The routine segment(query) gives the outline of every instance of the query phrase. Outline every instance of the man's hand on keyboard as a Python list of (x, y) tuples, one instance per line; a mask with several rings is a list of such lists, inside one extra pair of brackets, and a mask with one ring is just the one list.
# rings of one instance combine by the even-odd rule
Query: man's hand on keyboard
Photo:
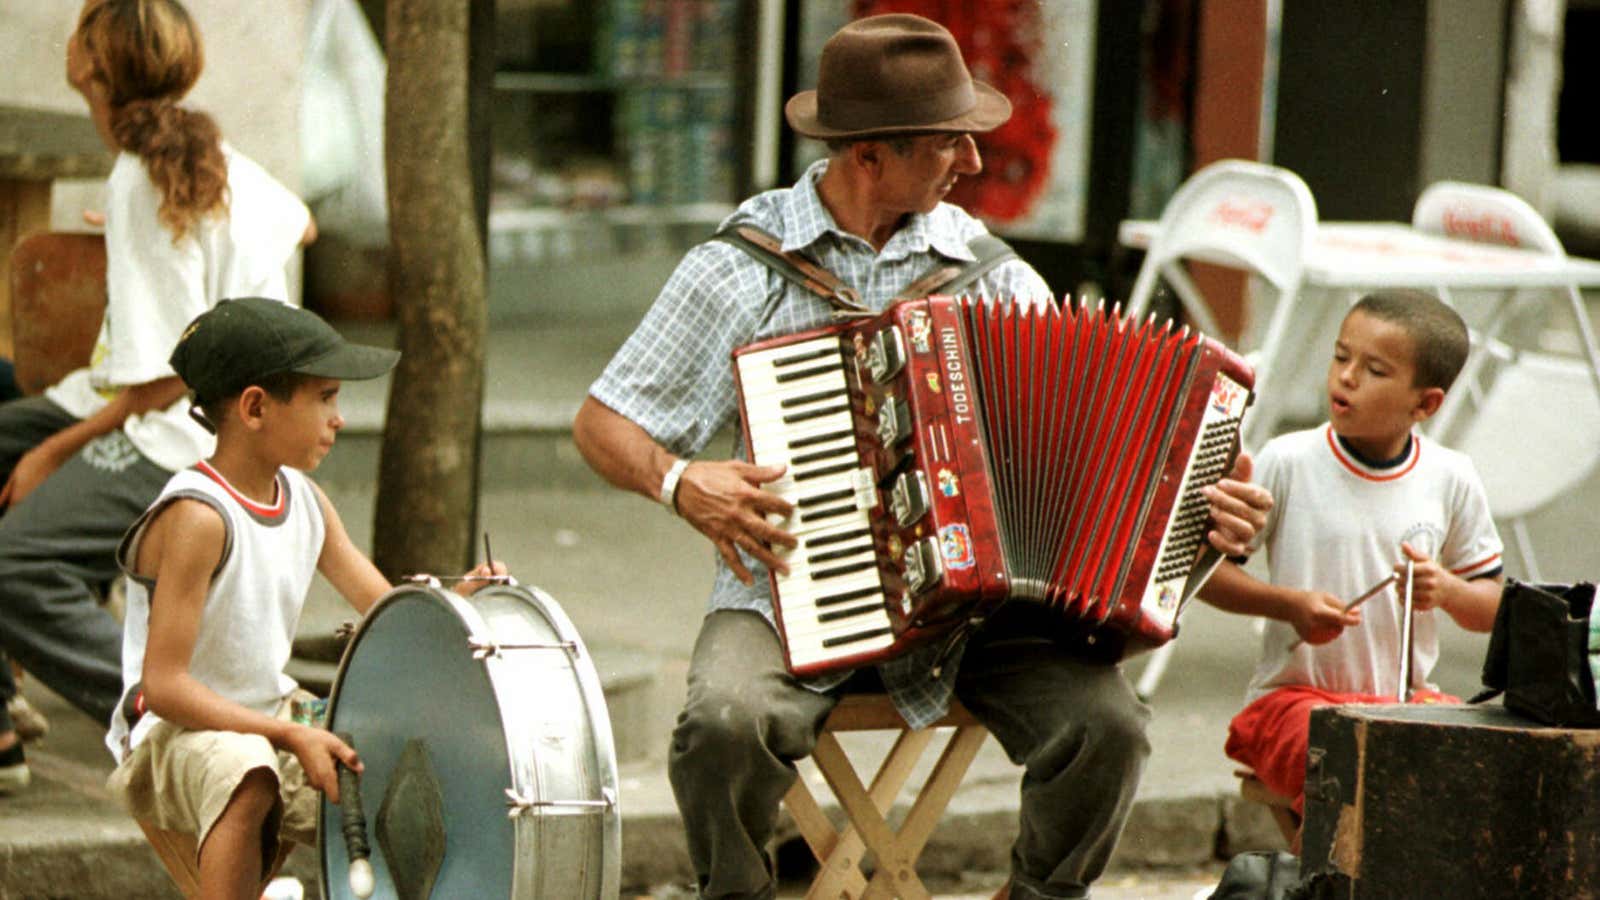
[(694, 461), (682, 472), (675, 498), (678, 513), (711, 540), (734, 574), (746, 584), (752, 583), (753, 576), (740, 557), (739, 549), (771, 569), (787, 574), (788, 568), (770, 549), (772, 545), (796, 546), (795, 537), (767, 520), (769, 515), (787, 519), (793, 509), (792, 504), (760, 487), (783, 476), (783, 466), (758, 466), (735, 460), (719, 461)]

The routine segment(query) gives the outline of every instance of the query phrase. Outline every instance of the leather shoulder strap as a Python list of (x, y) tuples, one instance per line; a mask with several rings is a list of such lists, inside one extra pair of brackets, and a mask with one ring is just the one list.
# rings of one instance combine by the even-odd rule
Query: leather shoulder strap
[[(710, 238), (738, 247), (786, 279), (830, 303), (841, 315), (860, 315), (868, 312), (856, 291), (844, 283), (834, 274), (798, 253), (783, 251), (779, 239), (761, 228), (747, 224), (738, 224), (719, 230)], [(976, 259), (966, 264), (948, 262), (939, 264), (901, 291), (896, 300), (920, 299), (934, 293), (955, 295), (965, 290), (998, 265), (1016, 257), (1016, 253), (1003, 239), (985, 232), (967, 242)]]
[(1016, 257), (1016, 252), (1004, 241), (991, 233), (985, 233), (975, 237), (967, 243), (975, 257), (974, 261), (964, 264), (949, 262), (938, 265), (903, 290), (897, 299), (917, 299), (933, 294), (958, 295), (998, 265)]
[(718, 231), (711, 238), (738, 247), (786, 279), (830, 303), (840, 312), (848, 314), (860, 314), (867, 311), (856, 291), (841, 281), (837, 276), (798, 253), (783, 251), (779, 240), (768, 232), (750, 224), (738, 224)]

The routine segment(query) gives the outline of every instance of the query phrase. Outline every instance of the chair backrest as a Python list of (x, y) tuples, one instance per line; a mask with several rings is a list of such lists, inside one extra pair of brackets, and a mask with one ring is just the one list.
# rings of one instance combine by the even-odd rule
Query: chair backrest
[(102, 322), (107, 298), (105, 240), (100, 234), (40, 232), (21, 237), (11, 251), (12, 320), (16, 382), (24, 394), (35, 394), (89, 362)]
[(1453, 238), (1516, 247), (1564, 257), (1565, 251), (1557, 235), (1541, 215), (1521, 197), (1500, 188), (1452, 181), (1441, 181), (1430, 185), (1418, 199), (1413, 211), (1412, 225), (1419, 230), (1446, 235)]
[(1317, 218), (1315, 202), (1308, 188), (1296, 174), (1279, 167), (1239, 160), (1226, 160), (1211, 164), (1188, 178), (1163, 210), (1158, 234), (1147, 252), (1129, 302), (1130, 313), (1143, 313), (1163, 268), (1180, 259), (1190, 258), (1246, 270), (1264, 279), (1282, 294), (1295, 292), (1301, 279), (1304, 258), (1314, 234)]
[(1538, 510), (1585, 481), (1600, 461), (1594, 449), (1600, 445), (1600, 399), (1596, 395), (1589, 370), (1583, 360), (1525, 351), (1499, 372), (1477, 411), (1454, 446), (1471, 457), (1483, 481), (1492, 514), (1499, 519), (1516, 519)]

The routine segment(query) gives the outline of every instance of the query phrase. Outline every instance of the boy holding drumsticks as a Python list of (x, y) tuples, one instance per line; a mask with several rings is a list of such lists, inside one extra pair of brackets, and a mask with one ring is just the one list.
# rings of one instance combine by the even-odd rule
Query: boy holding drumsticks
[[(1255, 769), (1257, 777), (1273, 791), (1295, 798), (1295, 813), (1301, 813), (1311, 709), (1355, 702), (1393, 702), (1404, 695), (1414, 702), (1456, 702), (1425, 680), (1439, 657), (1436, 609), (1470, 631), (1490, 631), (1500, 599), (1502, 545), (1494, 527), (1483, 487), (1468, 458), (1422, 437), (1414, 428), (1436, 412), (1468, 355), (1468, 331), (1456, 312), (1428, 293), (1407, 290), (1375, 292), (1355, 304), (1342, 323), (1327, 377), (1330, 423), (1269, 441), (1257, 460), (1256, 479), (1277, 499), (1257, 543), (1268, 552), (1269, 581), (1258, 581), (1234, 563), (1225, 563), (1202, 591), (1203, 599), (1227, 611), (1268, 617), (1261, 660), (1248, 688), (1248, 705), (1231, 721), (1227, 755)], [(1406, 627), (1402, 603), (1409, 569), (1415, 618), (1409, 686), (1398, 684)]]

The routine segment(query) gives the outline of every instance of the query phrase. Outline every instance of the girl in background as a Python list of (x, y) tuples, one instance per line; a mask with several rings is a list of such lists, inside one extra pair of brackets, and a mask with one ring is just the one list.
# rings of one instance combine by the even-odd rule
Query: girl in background
[[(184, 387), (167, 362), (186, 324), (221, 299), (252, 295), (290, 301), (286, 267), (298, 246), (315, 239), (315, 228), (305, 204), (258, 165), (226, 143), (212, 117), (179, 104), (201, 75), (204, 63), (201, 36), (189, 12), (176, 0), (86, 0), (67, 45), (67, 81), (80, 93), (103, 140), (116, 156), (106, 187), (107, 310), (91, 362), (37, 396), (0, 404), (0, 648), (53, 690), (102, 724), (109, 721), (121, 690), (119, 623), (99, 603), (100, 593), (118, 574), (113, 553), (123, 534), (171, 476), (213, 452), (212, 437), (189, 417)], [(0, 793), (26, 786), (29, 778), (21, 743), (4, 705), (0, 703)], [(17, 695), (10, 666), (0, 664), (0, 701)]]

